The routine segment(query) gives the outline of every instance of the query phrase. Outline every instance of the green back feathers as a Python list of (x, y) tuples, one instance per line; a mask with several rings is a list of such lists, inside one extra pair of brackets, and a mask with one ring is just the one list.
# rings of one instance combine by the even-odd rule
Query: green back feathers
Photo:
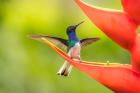
[(79, 41), (73, 40), (68, 40), (67, 43), (68, 47), (72, 47)]

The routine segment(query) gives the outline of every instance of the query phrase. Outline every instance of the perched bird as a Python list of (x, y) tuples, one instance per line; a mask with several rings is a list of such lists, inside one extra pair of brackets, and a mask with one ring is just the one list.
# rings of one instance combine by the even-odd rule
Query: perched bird
[[(92, 43), (97, 41), (98, 40), (99, 40), (98, 36), (97, 38), (87, 38), (80, 40), (79, 39), (76, 34), (76, 32), (75, 32), (77, 27), (85, 21), (83, 21), (81, 22), (80, 23), (76, 25), (70, 26), (67, 28), (66, 32), (68, 36), (68, 40), (63, 39), (58, 37), (45, 36), (41, 35), (31, 35), (31, 38), (36, 40), (40, 40), (44, 39), (43, 40), (45, 39), (60, 47), (66, 47), (67, 49), (67, 54), (74, 60), (80, 60), (80, 52), (81, 48)], [(71, 71), (72, 67), (67, 61), (65, 61), (61, 68), (59, 70), (57, 74), (63, 76), (68, 76)]]

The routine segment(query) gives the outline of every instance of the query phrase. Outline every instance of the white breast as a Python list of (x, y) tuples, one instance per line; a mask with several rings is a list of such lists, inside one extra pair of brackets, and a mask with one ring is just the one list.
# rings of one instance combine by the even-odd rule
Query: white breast
[(81, 48), (80, 43), (76, 43), (74, 47), (73, 47), (69, 50), (68, 55), (73, 58), (81, 57), (80, 56), (80, 52)]

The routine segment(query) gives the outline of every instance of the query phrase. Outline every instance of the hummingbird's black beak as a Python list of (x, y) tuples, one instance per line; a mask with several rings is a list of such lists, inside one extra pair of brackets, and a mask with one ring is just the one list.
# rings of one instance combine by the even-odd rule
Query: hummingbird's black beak
[(75, 24), (75, 29), (81, 24), (85, 22), (86, 21), (83, 21), (81, 22), (76, 25)]

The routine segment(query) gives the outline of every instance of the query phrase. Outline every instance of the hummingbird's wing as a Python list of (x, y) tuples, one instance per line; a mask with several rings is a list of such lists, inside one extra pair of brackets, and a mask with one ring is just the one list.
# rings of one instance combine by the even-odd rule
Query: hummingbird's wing
[(57, 37), (54, 37), (42, 35), (30, 35), (31, 38), (35, 40), (43, 41), (43, 43), (46, 39), (47, 40), (51, 42), (57, 46), (63, 48), (67, 48), (67, 40)]
[(81, 46), (82, 47), (84, 47), (95, 42), (99, 40), (101, 38), (96, 37), (98, 38), (88, 38), (80, 40)]

